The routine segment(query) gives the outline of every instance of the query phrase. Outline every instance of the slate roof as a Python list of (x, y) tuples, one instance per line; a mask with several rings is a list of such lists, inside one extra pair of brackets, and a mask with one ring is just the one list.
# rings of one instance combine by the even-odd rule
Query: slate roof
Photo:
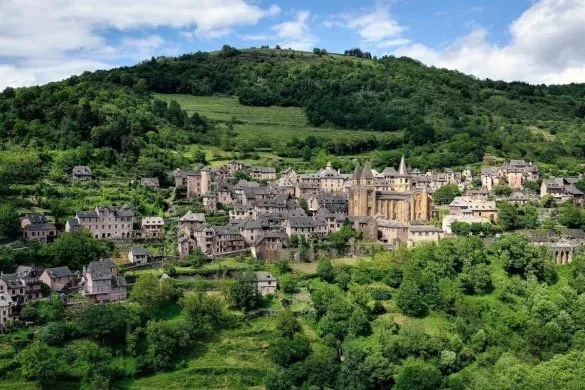
[(310, 217), (289, 217), (288, 219), (288, 223), (290, 227), (295, 228), (314, 227), (315, 225), (315, 221)]
[(32, 223), (25, 226), (24, 230), (29, 231), (37, 231), (52, 230), (56, 230), (56, 226), (52, 223)]
[(179, 219), (180, 222), (205, 222), (205, 214), (203, 213), (194, 213), (190, 211), (188, 211), (184, 216)]
[(58, 267), (45, 269), (45, 272), (47, 272), (51, 278), (60, 278), (74, 276), (75, 274), (66, 266), (61, 266), (63, 267)]
[(46, 216), (44, 214), (36, 213), (28, 213), (22, 218), (25, 219), (25, 218), (29, 220), (31, 224), (45, 223), (47, 220)]
[(123, 276), (119, 275), (112, 277), (112, 287), (127, 287), (127, 285), (128, 285), (126, 280)]
[(259, 271), (257, 271), (256, 274), (256, 278), (258, 282), (265, 282), (272, 281), (276, 281), (276, 278), (271, 274), (267, 272)]
[(130, 251), (133, 255), (138, 256), (144, 256), (148, 255), (148, 251), (143, 247), (142, 246), (138, 246), (136, 247), (132, 247)]
[(109, 279), (112, 275), (111, 269), (117, 267), (115, 263), (109, 258), (105, 258), (107, 259), (102, 259), (98, 261), (94, 261), (90, 262), (87, 268), (87, 272), (91, 275), (92, 280), (98, 280)]
[(87, 166), (76, 166), (72, 168), (72, 173), (76, 175), (91, 175), (91, 169)]
[(443, 230), (434, 226), (430, 225), (413, 225), (415, 226), (410, 226), (409, 231), (412, 232), (430, 232), (443, 233)]

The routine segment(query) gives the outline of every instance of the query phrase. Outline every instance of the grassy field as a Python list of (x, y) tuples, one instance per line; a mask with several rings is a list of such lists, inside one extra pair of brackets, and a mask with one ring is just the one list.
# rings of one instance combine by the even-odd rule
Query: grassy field
[(205, 343), (197, 343), (186, 359), (184, 366), (171, 372), (166, 372), (143, 378), (132, 380), (127, 380), (117, 384), (119, 388), (126, 389), (148, 390), (154, 389), (236, 389), (263, 388), (263, 378), (271, 364), (268, 355), (268, 348), (275, 336), (274, 324), (270, 316), (250, 321), (245, 326), (236, 329), (223, 331), (215, 339)]
[(302, 109), (297, 107), (254, 107), (240, 105), (236, 97), (218, 96), (199, 96), (168, 94), (155, 94), (154, 96), (167, 102), (174, 100), (185, 110), (190, 114), (196, 112), (211, 119), (222, 122), (235, 121), (234, 129), (238, 132), (237, 141), (249, 141), (264, 140), (268, 141), (273, 145), (284, 145), (294, 137), (302, 139), (308, 136), (344, 138), (361, 137), (371, 135), (378, 137), (395, 137), (396, 133), (384, 133), (371, 131), (317, 128), (309, 126)]

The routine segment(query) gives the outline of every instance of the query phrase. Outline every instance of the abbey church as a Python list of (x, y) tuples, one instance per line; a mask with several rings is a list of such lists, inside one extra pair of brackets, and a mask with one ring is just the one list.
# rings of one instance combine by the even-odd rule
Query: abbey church
[(425, 188), (421, 189), (416, 188), (413, 184), (403, 156), (400, 163), (398, 171), (392, 168), (387, 168), (380, 174), (374, 175), (369, 162), (365, 163), (363, 169), (357, 166), (352, 177), (353, 184), (349, 191), (349, 216), (363, 216), (378, 217), (403, 223), (414, 221), (428, 222), (431, 217), (431, 199)]

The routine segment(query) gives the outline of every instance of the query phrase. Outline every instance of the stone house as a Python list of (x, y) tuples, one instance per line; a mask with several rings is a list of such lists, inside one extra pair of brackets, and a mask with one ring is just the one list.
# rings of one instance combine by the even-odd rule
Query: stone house
[(84, 296), (88, 297), (95, 303), (109, 302), (125, 300), (127, 297), (127, 283), (124, 277), (118, 274), (118, 270), (116, 265), (110, 258), (97, 261), (90, 262), (88, 266), (83, 269), (82, 283), (83, 287), (82, 292)]
[(256, 241), (263, 231), (262, 225), (259, 221), (253, 220), (248, 220), (238, 226), (239, 233), (241, 234), (247, 244), (250, 245)]
[(229, 216), (230, 220), (257, 219), (257, 213), (255, 208), (251, 207), (243, 206), (245, 205), (236, 204), (233, 209), (229, 210)]
[(380, 219), (381, 220), (377, 220), (378, 230), (378, 240), (382, 242), (390, 244), (394, 246), (398, 246), (404, 244), (408, 241), (408, 231), (409, 225), (396, 221)]
[(27, 214), (20, 220), (20, 225), (23, 230), (23, 238), (26, 240), (34, 240), (44, 244), (52, 241), (57, 237), (57, 227), (52, 223), (47, 222), (46, 216), (42, 214)]
[(210, 191), (203, 195), (203, 205), (205, 209), (209, 212), (216, 212), (217, 210), (217, 197), (215, 193)]
[(87, 166), (75, 166), (72, 170), (72, 179), (76, 181), (80, 181), (89, 180), (92, 178), (92, 173), (91, 169)]
[(261, 234), (251, 246), (251, 251), (254, 258), (269, 263), (273, 262), (279, 259), (283, 256), (283, 249), (287, 248), (290, 244), (287, 234), (281, 231), (263, 231)]
[(575, 178), (553, 178), (544, 180), (541, 185), (540, 194), (541, 198), (542, 198), (548, 195), (552, 196), (557, 203), (562, 203), (569, 200), (578, 205), (582, 205), (585, 194), (575, 187), (575, 183), (579, 180)]
[(159, 189), (160, 187), (159, 179), (157, 178), (142, 178), (140, 181), (140, 186), (141, 186), (153, 189)]
[(362, 233), (362, 241), (373, 242), (378, 239), (378, 228), (377, 221), (374, 217), (360, 216), (347, 217), (348, 218), (353, 228), (357, 231)]
[(34, 300), (42, 298), (42, 294), (41, 290), (42, 282), (40, 278), (42, 271), (33, 267), (19, 266), (13, 274), (0, 274), (0, 294), (4, 291), (8, 292), (13, 302), (17, 304), (22, 305)]
[(128, 253), (128, 259), (131, 264), (136, 265), (142, 265), (147, 263), (148, 261), (148, 252), (145, 248), (141, 246), (137, 246), (130, 249)]
[(197, 197), (201, 197), (209, 191), (211, 187), (211, 176), (209, 170), (203, 169), (197, 172), (191, 172), (187, 174), (187, 198)]
[(245, 241), (241, 234), (236, 230), (230, 227), (220, 226), (203, 226), (198, 229), (194, 230), (193, 234), (196, 244), (205, 254), (210, 256), (238, 251), (245, 248)]
[(271, 167), (254, 166), (250, 168), (249, 174), (252, 179), (262, 181), (269, 181), (276, 180), (276, 169)]
[[(0, 331), (3, 331), (6, 325), (12, 318), (12, 311), (14, 304), (10, 294), (6, 291), (0, 291)], [(0, 289), (2, 286), (1, 281), (0, 283)]]
[(62, 267), (50, 268), (45, 269), (41, 275), (40, 280), (45, 284), (50, 287), (52, 291), (61, 292), (75, 287), (76, 281), (76, 274), (71, 271), (66, 265)]
[(341, 173), (333, 168), (332, 164), (328, 162), (325, 168), (317, 173), (305, 174), (299, 176), (298, 178), (299, 184), (311, 185), (324, 191), (329, 192), (340, 192), (344, 191), (346, 182), (350, 179), (351, 175)]
[(277, 279), (271, 274), (267, 272), (258, 271), (256, 274), (256, 283), (258, 291), (261, 295), (275, 294), (277, 289)]
[(133, 211), (128, 209), (118, 208), (111, 206), (98, 207), (93, 211), (80, 211), (76, 213), (76, 223), (72, 221), (66, 224), (66, 231), (69, 232), (78, 225), (89, 230), (94, 237), (100, 239), (120, 239), (131, 238), (133, 234), (133, 229), (134, 215)]
[(498, 210), (495, 201), (488, 200), (466, 196), (457, 196), (449, 205), (449, 210), (451, 215), (463, 215), (477, 217), (483, 217), (493, 221), (497, 220), (497, 216)]
[(179, 219), (178, 230), (183, 230), (188, 229), (193, 230), (202, 226), (206, 221), (204, 213), (194, 213), (189, 210), (186, 214)]
[(154, 216), (149, 217), (144, 217), (141, 222), (141, 233), (142, 237), (162, 237), (162, 232), (164, 225), (164, 221), (162, 217)]
[(431, 225), (411, 225), (408, 230), (408, 246), (413, 247), (421, 243), (426, 242), (437, 242), (444, 236), (444, 231), (441, 229)]
[(284, 222), (284, 226), (286, 234), (289, 238), (293, 235), (302, 236), (309, 238), (314, 235), (325, 235), (327, 232), (327, 226), (325, 221), (320, 220), (316, 220), (310, 217), (288, 217)]
[(217, 201), (222, 204), (226, 204), (230, 205), (235, 203), (235, 190), (233, 186), (229, 184), (225, 183), (220, 183), (217, 187), (216, 193), (217, 197)]

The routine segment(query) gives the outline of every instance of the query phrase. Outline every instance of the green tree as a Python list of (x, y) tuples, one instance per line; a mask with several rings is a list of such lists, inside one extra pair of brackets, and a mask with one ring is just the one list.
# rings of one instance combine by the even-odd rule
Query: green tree
[(197, 293), (187, 295), (179, 301), (189, 321), (197, 333), (209, 333), (220, 328), (225, 318), (225, 315), (222, 303), (219, 298), (207, 295), (205, 292), (197, 292)]
[(349, 319), (348, 326), (348, 334), (355, 337), (364, 336), (368, 336), (371, 332), (371, 327), (369, 319), (367, 314), (363, 308), (358, 306), (353, 311)]
[(272, 344), (270, 348), (270, 355), (273, 362), (283, 367), (288, 367), (297, 362), (304, 360), (311, 353), (311, 346), (307, 337), (302, 334), (298, 333), (291, 338), (285, 337), (278, 338), (275, 343)]
[(411, 390), (415, 389), (420, 390), (434, 390), (440, 388), (442, 380), (442, 375), (439, 369), (432, 365), (423, 361), (415, 359), (407, 359), (398, 370), (396, 377), (396, 383), (394, 388), (398, 390)]
[(583, 223), (583, 216), (582, 209), (578, 206), (571, 202), (564, 202), (560, 208), (559, 222), (561, 224), (569, 228), (577, 229), (581, 227)]
[(288, 308), (278, 312), (275, 318), (275, 323), (277, 331), (280, 337), (291, 338), (296, 334), (302, 332), (302, 327), (298, 320), (292, 312)]
[(457, 184), (450, 184), (441, 187), (436, 190), (433, 195), (433, 201), (438, 205), (450, 204), (454, 199), (455, 197), (461, 195)]
[(146, 357), (150, 367), (156, 371), (161, 370), (168, 369), (173, 367), (173, 360), (176, 353), (190, 345), (191, 341), (191, 336), (190, 331), (191, 327), (186, 321), (150, 321), (146, 327), (147, 353)]
[(15, 206), (10, 203), (6, 202), (2, 202), (0, 205), (0, 236), (9, 237), (15, 237), (18, 233), (20, 227), (19, 222), (19, 216)]
[(335, 280), (335, 272), (332, 265), (331, 259), (323, 257), (318, 259), (317, 267), (316, 271), (318, 276), (324, 281), (331, 283)]
[(255, 273), (251, 271), (245, 271), (238, 274), (234, 281), (231, 285), (229, 291), (229, 300), (235, 307), (246, 312), (260, 307), (262, 300), (257, 288), (257, 279)]
[(28, 380), (36, 380), (43, 384), (56, 378), (58, 370), (58, 360), (54, 352), (45, 344), (41, 342), (35, 342), (20, 352), (20, 357), (21, 375)]
[(123, 344), (124, 339), (127, 332), (129, 322), (132, 318), (131, 314), (125, 305), (100, 305), (88, 304), (77, 307), (73, 318), (78, 330), (83, 335), (91, 336), (103, 345), (114, 345)]
[(471, 225), (465, 222), (454, 221), (451, 225), (451, 229), (454, 234), (460, 237), (467, 237), (469, 236), (471, 232)]
[(512, 189), (507, 185), (498, 185), (493, 188), (493, 193), (497, 196), (510, 196), (512, 193)]
[(111, 366), (112, 356), (108, 349), (102, 347), (90, 340), (76, 340), (66, 346), (63, 352), (63, 359), (67, 367), (66, 372), (71, 376), (80, 379), (82, 383), (91, 389), (108, 388), (113, 374)]
[(507, 202), (500, 202), (498, 206), (498, 222), (502, 229), (506, 231), (517, 229), (519, 226), (519, 219), (518, 210), (517, 206)]
[(428, 308), (423, 299), (423, 295), (421, 289), (413, 279), (408, 278), (404, 280), (400, 286), (397, 296), (397, 305), (407, 316), (418, 317), (422, 317), (426, 316), (428, 312)]
[(94, 238), (89, 231), (82, 229), (77, 229), (67, 233), (61, 234), (58, 239), (54, 242), (43, 247), (41, 254), (49, 258), (52, 266), (67, 266), (72, 269), (80, 269), (91, 261), (95, 261), (107, 255), (109, 251), (107, 246), (104, 242)]
[(130, 299), (140, 304), (148, 315), (152, 315), (157, 313), (166, 306), (171, 303), (176, 299), (176, 295), (172, 280), (168, 279), (161, 280), (154, 274), (146, 273), (140, 275), (136, 281), (130, 293)]

